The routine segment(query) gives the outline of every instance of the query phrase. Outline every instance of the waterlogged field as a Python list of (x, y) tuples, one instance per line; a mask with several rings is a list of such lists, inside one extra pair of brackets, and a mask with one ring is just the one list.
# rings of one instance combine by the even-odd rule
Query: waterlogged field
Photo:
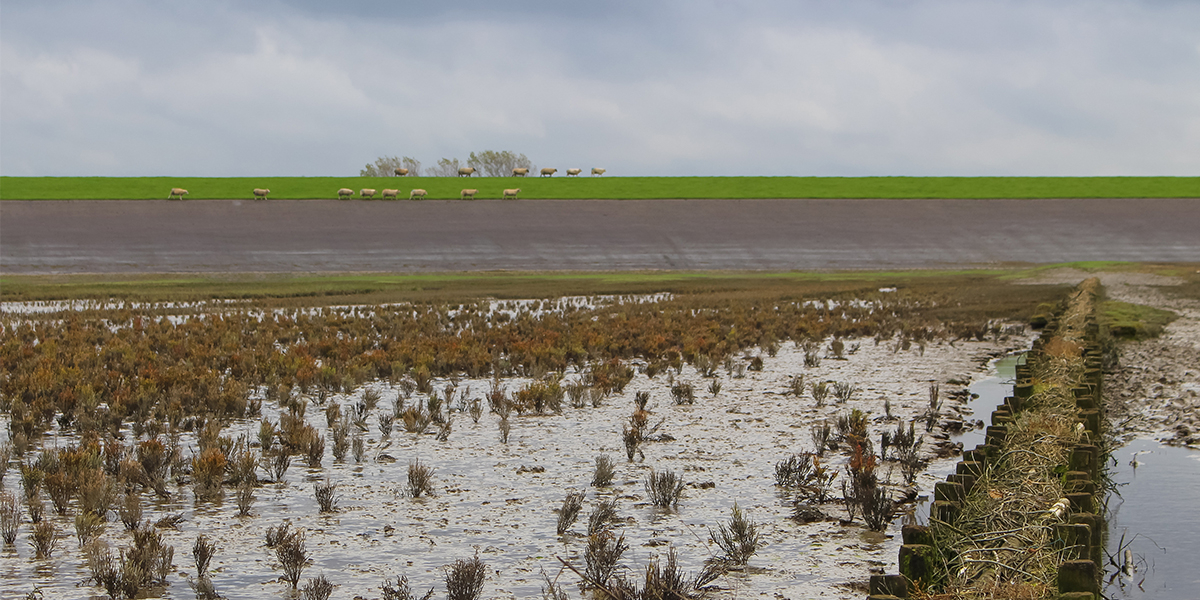
[[(251, 302), (172, 305), (6, 305), (0, 346), (6, 453), (5, 504), (16, 507), (14, 542), (0, 547), (0, 590), (15, 599), (38, 587), (47, 598), (104, 597), (95, 575), (106, 547), (149, 566), (124, 573), (146, 594), (188, 599), (209, 588), (227, 598), (289, 597), (278, 545), (266, 542), (285, 522), (305, 540), (299, 587), (320, 576), (335, 584), (331, 598), (385, 598), (384, 583), (405, 576), (418, 597), (432, 586), (440, 596), (451, 564), (477, 556), (484, 564), (484, 597), (540, 597), (549, 576), (569, 598), (580, 597), (581, 576), (563, 567), (563, 560), (585, 573), (605, 572), (589, 546), (621, 547), (610, 575), (642, 586), (644, 570), (674, 553), (681, 569), (694, 576), (714, 564), (721, 567), (703, 592), (718, 597), (771, 594), (783, 597), (861, 598), (870, 572), (894, 572), (900, 525), (955, 453), (955, 434), (974, 428), (965, 387), (992, 358), (1027, 347), (1031, 333), (980, 311), (937, 313), (943, 299), (889, 290), (825, 299), (674, 297), (594, 297), (550, 301), (275, 309)], [(729, 526), (735, 504), (761, 535), (751, 554), (713, 542)], [(862, 506), (853, 485), (866, 471), (895, 506)], [(914, 453), (881, 446), (881, 434), (905, 431), (915, 425)], [(672, 474), (683, 484), (659, 506), (647, 480)], [(191, 551), (201, 534), (215, 543), (215, 555), (202, 575)], [(428, 491), (412, 497), (414, 465), (432, 469)], [(570, 493), (582, 494), (577, 519), (562, 519), (560, 509)], [(819, 469), (778, 470), (792, 456), (815, 459)], [(611, 482), (595, 482), (600, 456), (613, 460)], [(323, 511), (314, 486), (332, 486), (330, 510)], [(927, 432), (931, 389), (941, 403)], [(825, 423), (831, 437), (817, 443)]]
[(378, 200), (383, 189), (399, 189), (401, 199), (407, 200), (412, 189), (426, 189), (428, 199), (459, 199), (463, 188), (479, 189), (476, 199), (500, 199), (504, 189), (519, 188), (521, 199), (713, 199), (770, 198), (1131, 198), (1200, 197), (1200, 177), (610, 177), (560, 177), (488, 178), (407, 177), (401, 178), (333, 177), (253, 177), (231, 178), (171, 177), (0, 177), (0, 200), (166, 199), (172, 188), (185, 188), (189, 199), (251, 199), (254, 188), (268, 188), (272, 199), (332, 199), (342, 187), (354, 190), (356, 200), (360, 189), (374, 188)]

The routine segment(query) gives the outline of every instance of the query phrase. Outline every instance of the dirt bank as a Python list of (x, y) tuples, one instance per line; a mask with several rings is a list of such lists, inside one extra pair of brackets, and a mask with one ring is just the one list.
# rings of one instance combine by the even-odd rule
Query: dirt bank
[(1091, 276), (1099, 276), (1109, 299), (1150, 306), (1175, 312), (1180, 317), (1168, 325), (1161, 336), (1143, 341), (1123, 342), (1118, 345), (1119, 365), (1106, 373), (1105, 385), (1111, 431), (1118, 440), (1125, 441), (1135, 437), (1152, 437), (1168, 444), (1200, 448), (1200, 297), (1185, 291), (1185, 278), (1130, 272), (1088, 273), (1073, 269), (1055, 269), (1029, 281), (1039, 283), (1076, 283)]

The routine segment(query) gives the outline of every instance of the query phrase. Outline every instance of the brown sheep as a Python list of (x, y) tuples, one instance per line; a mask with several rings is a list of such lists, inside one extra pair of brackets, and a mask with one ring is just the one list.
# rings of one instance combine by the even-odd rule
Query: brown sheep
[(570, 168), (566, 171), (567, 176), (579, 176), (582, 171), (582, 169), (578, 168)]
[(477, 170), (473, 167), (460, 167), (458, 170), (458, 175), (461, 177), (470, 177)]
[(270, 191), (269, 189), (255, 188), (253, 191), (253, 195), (255, 199), (262, 198), (266, 198)]
[(394, 171), (395, 176), (407, 176), (410, 170), (406, 168), (395, 168)]
[(602, 168), (592, 168), (590, 173), (594, 176), (599, 176), (603, 175), (606, 171), (606, 169)]
[(181, 201), (183, 198), (183, 196), (188, 194), (188, 190), (181, 188), (172, 188), (168, 197), (169, 200), (174, 197), (178, 197)]
[(424, 189), (413, 189), (410, 193), (410, 199), (423, 198), (427, 196), (427, 191)]
[(529, 168), (522, 167), (512, 168), (512, 177), (524, 177), (529, 173)]
[(339, 199), (349, 199), (354, 193), (352, 189), (348, 188), (340, 188), (337, 193)]
[(366, 198), (373, 198), (377, 190), (370, 188), (364, 188), (360, 190), (360, 196)]
[(474, 199), (479, 190), (476, 189), (461, 189), (461, 199)]
[(394, 199), (398, 199), (399, 189), (382, 189), (381, 192), (381, 199), (387, 199), (389, 198)]
[(543, 177), (551, 177), (557, 172), (557, 168), (542, 168), (539, 174)]
[(508, 198), (517, 199), (520, 191), (521, 191), (519, 187), (514, 189), (504, 189), (502, 195), (503, 200)]

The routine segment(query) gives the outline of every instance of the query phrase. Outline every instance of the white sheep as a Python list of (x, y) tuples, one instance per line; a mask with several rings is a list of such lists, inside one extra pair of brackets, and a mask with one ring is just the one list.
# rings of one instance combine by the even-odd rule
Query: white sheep
[(381, 199), (387, 199), (389, 198), (394, 199), (398, 199), (399, 189), (382, 189), (381, 192)]
[(512, 168), (512, 177), (524, 177), (529, 173), (529, 168), (522, 167)]
[(270, 191), (269, 189), (259, 188), (255, 188), (253, 191), (253, 195), (256, 199), (261, 198), (266, 198)]
[(360, 196), (366, 198), (372, 198), (375, 194), (377, 190), (370, 188), (364, 188), (360, 190)]
[(414, 199), (419, 197), (423, 198), (427, 196), (427, 191), (424, 189), (413, 189), (410, 193), (410, 199)]
[(461, 199), (474, 199), (479, 190), (476, 189), (461, 189)]
[(476, 171), (474, 167), (460, 167), (458, 170), (458, 175), (461, 177), (469, 177)]
[(520, 191), (521, 191), (519, 187), (514, 189), (504, 189), (502, 195), (503, 200), (508, 198), (517, 199)]
[(569, 176), (577, 176), (581, 174), (582, 170), (583, 169), (577, 168), (568, 168), (566, 174)]
[(395, 176), (407, 176), (410, 170), (406, 168), (395, 168), (394, 171)]
[(188, 194), (188, 190), (181, 188), (172, 188), (168, 197), (169, 200), (174, 197), (178, 197), (181, 201), (183, 198), (183, 196)]
[(542, 168), (539, 174), (543, 177), (551, 177), (557, 172), (557, 168)]
[(590, 173), (594, 176), (599, 176), (603, 175), (606, 171), (606, 169), (602, 168), (592, 168)]
[(340, 188), (337, 193), (339, 200), (344, 199), (349, 199), (354, 193), (352, 189), (348, 188)]

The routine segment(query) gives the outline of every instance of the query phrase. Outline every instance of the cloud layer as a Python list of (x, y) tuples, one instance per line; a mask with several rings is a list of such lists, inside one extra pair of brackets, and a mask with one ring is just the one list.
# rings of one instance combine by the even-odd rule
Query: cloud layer
[(749, 8), (733, 3), (695, 1), (588, 4), (464, 2), (447, 9), (390, 2), (275, 2), (254, 4), (209, 2), (13, 2), (0, 7), (0, 173), (7, 175), (352, 175), (380, 155), (409, 155), (428, 163), (485, 149), (514, 149), (544, 166), (603, 166), (616, 175), (1195, 175), (1200, 164), (1200, 5), (1189, 2), (759, 2)]

